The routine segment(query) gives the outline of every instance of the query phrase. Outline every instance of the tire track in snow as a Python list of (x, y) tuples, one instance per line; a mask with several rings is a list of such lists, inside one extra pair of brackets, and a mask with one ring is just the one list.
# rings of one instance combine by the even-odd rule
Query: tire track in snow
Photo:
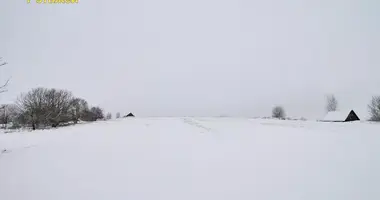
[(182, 119), (184, 123), (189, 125), (203, 130), (208, 132), (212, 132), (212, 129), (203, 125), (195, 120), (190, 118), (182, 118)]

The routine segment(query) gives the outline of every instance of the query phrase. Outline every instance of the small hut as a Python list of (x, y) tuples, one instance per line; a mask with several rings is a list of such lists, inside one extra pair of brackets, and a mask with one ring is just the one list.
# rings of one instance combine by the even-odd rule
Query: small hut
[(133, 113), (129, 113), (129, 114), (124, 116), (124, 118), (131, 117), (135, 117)]
[(328, 112), (324, 119), (320, 121), (329, 122), (343, 122), (356, 121), (360, 120), (356, 113), (352, 110), (348, 110), (350, 111), (336, 111)]

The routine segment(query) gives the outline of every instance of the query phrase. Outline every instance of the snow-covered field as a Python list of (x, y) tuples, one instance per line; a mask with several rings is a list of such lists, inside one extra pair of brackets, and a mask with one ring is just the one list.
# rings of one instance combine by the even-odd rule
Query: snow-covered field
[(286, 121), (225, 118), (135, 118), (89, 124), (85, 124), (53, 130), (6, 134), (0, 134), (0, 151), (7, 150), (0, 154), (0, 200), (7, 200), (125, 200), (153, 199), (172, 200), (250, 200), (254, 199), (293, 200), (359, 200), (380, 199), (380, 125), (360, 122), (352, 123), (326, 123), (302, 121)]

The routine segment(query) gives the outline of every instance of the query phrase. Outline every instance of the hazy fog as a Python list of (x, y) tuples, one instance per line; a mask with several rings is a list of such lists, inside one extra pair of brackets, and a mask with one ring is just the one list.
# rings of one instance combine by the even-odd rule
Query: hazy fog
[(0, 104), (14, 101), (20, 93), (39, 86), (67, 89), (108, 111), (133, 112), (138, 116), (182, 116), (186, 115), (205, 116), (227, 115), (232, 116), (269, 116), (273, 105), (283, 105), (289, 116), (317, 118), (324, 114), (325, 94), (335, 93), (341, 109), (354, 108), (364, 114), (371, 95), (380, 94), (380, 1), (368, 0), (315, 0), (311, 1), (291, 0), (286, 1), (232, 0), (197, 0), (187, 1), (165, 0), (116, 0), (112, 1), (82, 0), (76, 5), (46, 5), (28, 4), (23, 0), (0, 0), (0, 54), (9, 64), (0, 68), (0, 81), (12, 77), (8, 92), (0, 95)]

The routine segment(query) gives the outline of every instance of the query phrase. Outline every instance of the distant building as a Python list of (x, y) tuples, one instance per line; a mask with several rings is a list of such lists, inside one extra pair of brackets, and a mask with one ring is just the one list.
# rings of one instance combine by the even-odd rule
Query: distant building
[(348, 110), (350, 111), (336, 111), (328, 112), (324, 119), (320, 121), (329, 122), (343, 122), (356, 121), (360, 120), (356, 113), (352, 110)]
[(124, 118), (129, 117), (135, 117), (132, 113), (128, 113), (130, 114), (124, 116)]

